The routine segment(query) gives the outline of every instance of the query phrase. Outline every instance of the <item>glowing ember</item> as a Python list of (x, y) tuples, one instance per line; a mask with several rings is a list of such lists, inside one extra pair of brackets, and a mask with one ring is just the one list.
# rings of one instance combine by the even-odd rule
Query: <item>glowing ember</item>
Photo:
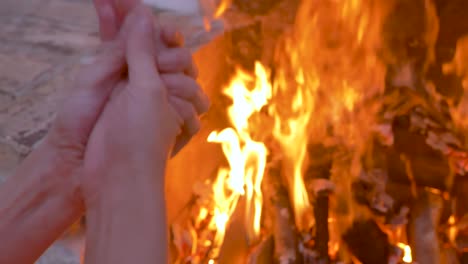
[(458, 231), (456, 225), (456, 220), (454, 215), (451, 215), (448, 220), (449, 227), (448, 228), (448, 236), (451, 242), (454, 243), (455, 243), (455, 241), (457, 234)]
[(403, 243), (398, 243), (398, 247), (399, 247), (403, 250), (404, 254), (402, 260), (406, 263), (412, 263), (412, 255), (410, 246)]

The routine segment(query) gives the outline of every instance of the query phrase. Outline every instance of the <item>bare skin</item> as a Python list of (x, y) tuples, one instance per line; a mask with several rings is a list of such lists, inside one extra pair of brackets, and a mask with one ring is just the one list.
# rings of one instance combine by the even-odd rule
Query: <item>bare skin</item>
[(139, 8), (130, 14), (126, 22), (132, 28), (126, 46), (126, 55), (128, 66), (129, 78), (119, 84), (101, 117), (93, 130), (85, 156), (85, 174), (89, 177), (99, 177), (104, 182), (98, 190), (91, 189), (91, 193), (86, 193), (88, 207), (88, 219), (86, 263), (161, 263), (167, 260), (167, 242), (164, 191), (164, 183), (165, 165), (179, 134), (183, 130), (184, 119), (177, 111), (160, 76), (152, 58), (156, 48), (155, 31), (150, 14), (143, 9)]
[[(164, 171), (168, 156), (184, 146), (198, 128), (198, 115), (207, 110), (208, 104), (206, 97), (191, 75), (194, 65), (191, 60), (181, 60), (176, 58), (190, 58), (187, 50), (176, 47), (177, 37), (155, 29), (142, 29), (141, 25), (147, 25), (151, 14), (139, 7), (133, 16), (129, 15), (118, 34), (101, 46), (101, 52), (77, 76), (73, 91), (59, 113), (55, 122), (42, 144), (29, 155), (13, 176), (0, 186), (0, 263), (32, 263), (73, 223), (86, 211), (89, 220), (88, 243), (87, 263), (158, 263), (165, 259)], [(157, 252), (145, 245), (159, 245), (164, 251)], [(151, 32), (152, 43), (141, 32)], [(123, 79), (122, 73), (128, 70), (129, 79)], [(134, 69), (152, 69), (147, 72)], [(127, 260), (122, 252), (128, 253)]]

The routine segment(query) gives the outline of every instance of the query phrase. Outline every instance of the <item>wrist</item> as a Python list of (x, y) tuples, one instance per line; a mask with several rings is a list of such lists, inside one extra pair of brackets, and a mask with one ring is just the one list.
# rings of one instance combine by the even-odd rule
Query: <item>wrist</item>
[(81, 173), (82, 161), (78, 154), (70, 150), (64, 150), (52, 143), (46, 138), (39, 147), (32, 152), (25, 163), (26, 169), (30, 169), (37, 172), (37, 174), (41, 182), (47, 189), (46, 191), (48, 195), (53, 196), (62, 201), (65, 207), (78, 211), (83, 211), (83, 200), (80, 192), (79, 175)]
[[(86, 260), (90, 262), (123, 263), (145, 263), (150, 259), (159, 260), (166, 259), (166, 252), (165, 243), (167, 236), (166, 226), (164, 185), (159, 183), (154, 177), (142, 177), (130, 174), (125, 181), (119, 181), (108, 185), (102, 191), (99, 197), (87, 211), (87, 237)], [(122, 170), (113, 175), (121, 177), (117, 174), (127, 172)]]
[[(77, 190), (74, 178), (74, 169), (63, 165), (59, 153), (44, 142), (30, 154), (17, 169), (14, 175), (10, 177), (0, 185), (0, 234), (10, 238), (10, 243), (0, 246), (0, 263), (33, 263), (53, 241), (57, 239), (83, 212), (75, 199)], [(22, 247), (28, 247), (27, 255), (17, 249)]]
[(165, 181), (164, 177), (166, 168), (166, 159), (162, 158), (156, 158), (151, 161), (137, 160), (129, 160), (122, 162), (106, 162), (91, 169), (88, 166), (85, 171), (86, 177), (91, 178), (93, 182), (93, 186), (89, 186), (84, 195), (86, 199), (85, 201), (87, 210), (98, 210), (129, 202), (129, 198), (133, 197), (137, 198), (144, 194), (156, 193), (164, 196), (164, 187)]

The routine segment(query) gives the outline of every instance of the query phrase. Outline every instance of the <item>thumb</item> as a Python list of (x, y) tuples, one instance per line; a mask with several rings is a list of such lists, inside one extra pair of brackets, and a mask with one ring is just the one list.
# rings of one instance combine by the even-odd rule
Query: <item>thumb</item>
[(98, 17), (99, 22), (100, 36), (103, 41), (108, 41), (114, 39), (117, 35), (119, 28), (119, 20), (118, 15), (114, 6), (112, 0), (93, 0)]
[(153, 23), (152, 13), (142, 6), (139, 6), (132, 11), (131, 17), (138, 17), (131, 27), (127, 42), (126, 53), (128, 68), (130, 85), (138, 89), (149, 89), (164, 90), (164, 88), (154, 59), (156, 47), (155, 38), (155, 29)]

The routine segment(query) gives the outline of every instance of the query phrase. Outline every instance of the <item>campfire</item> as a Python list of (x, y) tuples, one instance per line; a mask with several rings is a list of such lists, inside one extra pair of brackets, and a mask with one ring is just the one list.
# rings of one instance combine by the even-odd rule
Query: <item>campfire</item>
[(235, 0), (221, 3), (216, 15), (221, 15), (232, 26), (226, 34), (232, 45), (225, 82), (220, 87), (223, 105), (214, 109), (226, 117), (225, 125), (210, 132), (205, 141), (223, 151), (215, 171), (196, 181), (189, 200), (171, 221), (170, 232), (172, 263), (400, 263), (467, 263), (468, 237), (467, 179), (468, 155), (465, 139), (467, 128), (467, 99), (462, 88), (467, 88), (468, 36), (457, 35), (448, 56), (441, 39), (450, 27), (444, 11), (449, 4), (431, 0), (305, 0), (299, 1), (259, 0)]

